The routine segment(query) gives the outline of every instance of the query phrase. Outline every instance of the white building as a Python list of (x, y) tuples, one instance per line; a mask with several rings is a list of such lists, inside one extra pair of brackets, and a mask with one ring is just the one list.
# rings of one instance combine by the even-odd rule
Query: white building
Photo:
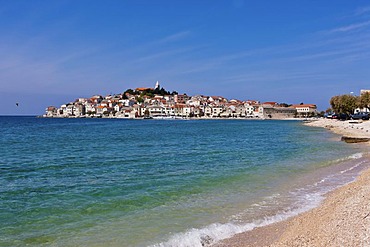
[(292, 105), (291, 107), (296, 109), (298, 114), (305, 114), (316, 113), (317, 111), (317, 106), (313, 104), (302, 104), (298, 105)]
[(251, 105), (247, 104), (243, 105), (245, 106), (246, 117), (254, 117), (255, 107)]
[(212, 109), (212, 117), (220, 117), (221, 113), (224, 111), (224, 107), (222, 106), (213, 106)]

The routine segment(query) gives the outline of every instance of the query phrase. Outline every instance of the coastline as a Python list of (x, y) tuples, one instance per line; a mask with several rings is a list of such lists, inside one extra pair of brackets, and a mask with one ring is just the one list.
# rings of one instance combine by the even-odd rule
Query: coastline
[(370, 121), (355, 120), (343, 121), (328, 119), (318, 119), (317, 121), (313, 121), (305, 123), (305, 125), (313, 127), (318, 127), (325, 128), (337, 134), (344, 136), (352, 137), (357, 138), (370, 138)]
[[(361, 172), (355, 181), (340, 187), (328, 193), (322, 203), (317, 207), (286, 220), (278, 222), (262, 227), (258, 227), (252, 230), (235, 235), (212, 246), (221, 247), (231, 246), (240, 247), (254, 247), (267, 246), (271, 247), (296, 246), (370, 246), (370, 206), (368, 202), (370, 201), (370, 167)], [(320, 120), (304, 123), (308, 126), (325, 128), (339, 135), (356, 138), (370, 138), (370, 121), (340, 121), (328, 119), (318, 119)], [(370, 157), (366, 156), (366, 162), (370, 165)], [(368, 141), (361, 145), (369, 145)]]

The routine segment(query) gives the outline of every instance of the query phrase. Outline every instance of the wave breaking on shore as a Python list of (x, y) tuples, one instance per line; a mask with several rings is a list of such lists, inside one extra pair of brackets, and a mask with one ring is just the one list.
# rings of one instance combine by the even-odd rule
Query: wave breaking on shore
[[(259, 227), (263, 227), (277, 222), (281, 222), (308, 211), (319, 206), (325, 198), (326, 194), (346, 184), (353, 182), (360, 172), (369, 166), (367, 157), (364, 157), (364, 153), (357, 153), (334, 161), (334, 166), (338, 165), (334, 172), (329, 173), (312, 183), (290, 191), (286, 195), (279, 194), (265, 198), (258, 204), (254, 204), (254, 210), (264, 210), (266, 216), (258, 219), (242, 223), (243, 219), (243, 212), (239, 215), (232, 216), (229, 223), (215, 223), (199, 229), (194, 228), (182, 233), (176, 233), (168, 238), (168, 240), (163, 242), (152, 245), (149, 247), (171, 247), (175, 246), (182, 247), (191, 247), (218, 246), (217, 243), (240, 233), (247, 232)], [(289, 201), (289, 205), (285, 204)]]

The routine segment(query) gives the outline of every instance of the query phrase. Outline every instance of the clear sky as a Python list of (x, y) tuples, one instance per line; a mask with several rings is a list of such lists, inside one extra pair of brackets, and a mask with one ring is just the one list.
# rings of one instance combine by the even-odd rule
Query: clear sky
[(13, 114), (43, 114), (47, 105), (59, 106), (80, 97), (88, 97), (94, 94), (120, 93), (129, 88), (153, 86), (158, 79), (164, 88), (192, 95), (196, 94), (217, 95), (244, 100), (251, 99), (284, 103), (316, 103), (321, 111), (326, 109), (331, 96), (353, 92), (358, 95), (360, 89), (370, 89), (370, 2), (362, 0), (268, 0), (177, 0), (116, 0), (70, 0), (49, 1), (41, 0), (0, 0), (0, 115)]

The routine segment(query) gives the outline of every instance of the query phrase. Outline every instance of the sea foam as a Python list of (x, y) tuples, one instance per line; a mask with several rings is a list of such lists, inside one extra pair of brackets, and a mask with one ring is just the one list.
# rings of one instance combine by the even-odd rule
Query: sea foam
[(149, 247), (200, 247), (209, 246), (222, 240), (233, 236), (240, 233), (252, 230), (257, 227), (265, 226), (273, 223), (282, 221), (318, 206), (324, 197), (321, 193), (313, 193), (315, 194), (305, 195), (300, 199), (306, 204), (300, 203), (301, 207), (292, 208), (282, 211), (275, 215), (251, 222), (243, 224), (229, 223), (222, 224), (218, 223), (212, 224), (204, 228), (198, 229), (194, 228), (184, 233), (178, 233), (169, 238), (168, 241), (152, 245)]
[[(319, 206), (325, 197), (325, 194), (339, 187), (352, 181), (358, 173), (354, 169), (359, 168), (367, 162), (363, 160), (360, 160), (347, 168), (328, 175), (313, 184), (305, 186), (289, 192), (291, 198), (295, 198), (295, 199), (291, 206), (279, 211), (275, 215), (245, 223), (236, 223), (232, 222), (226, 223), (215, 223), (202, 228), (194, 228), (182, 233), (175, 234), (166, 241), (149, 246), (152, 247), (199, 247), (210, 246), (220, 241), (231, 237), (239, 233), (250, 231), (257, 227), (261, 227), (288, 219), (302, 213)], [(356, 153), (341, 160), (357, 160), (363, 157), (363, 153)], [(280, 194), (276, 194), (266, 199), (279, 200)], [(344, 175), (349, 176), (340, 182), (337, 180)], [(251, 206), (262, 206), (259, 204), (254, 204)], [(264, 200), (260, 203), (264, 204)]]

